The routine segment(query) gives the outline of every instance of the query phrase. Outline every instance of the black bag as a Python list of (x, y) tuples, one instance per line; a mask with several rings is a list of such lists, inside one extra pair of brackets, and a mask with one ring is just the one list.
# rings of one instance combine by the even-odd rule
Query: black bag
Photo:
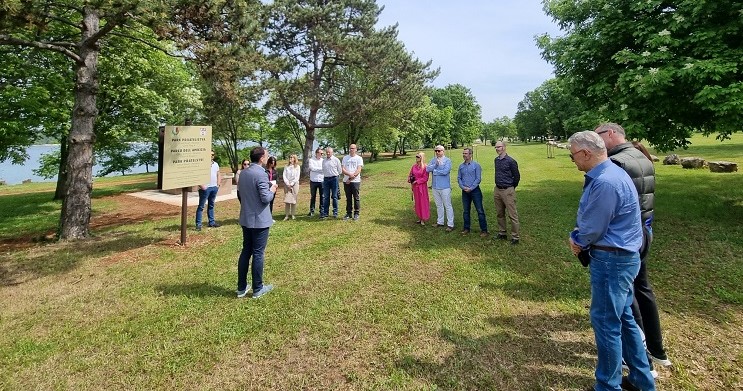
[(412, 184), (415, 180), (415, 176), (412, 172), (409, 174), (408, 183)]
[(589, 253), (590, 249), (584, 249), (586, 250), (581, 250), (577, 256), (583, 267), (588, 267), (591, 261)]

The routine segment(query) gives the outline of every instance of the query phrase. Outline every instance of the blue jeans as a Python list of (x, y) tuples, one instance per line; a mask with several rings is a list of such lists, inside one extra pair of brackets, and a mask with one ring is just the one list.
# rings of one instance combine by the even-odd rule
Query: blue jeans
[(241, 226), (243, 234), (243, 247), (238, 262), (238, 275), (237, 290), (245, 290), (247, 287), (247, 275), (250, 264), (251, 256), (253, 260), (251, 272), (253, 293), (263, 288), (263, 280), (264, 252), (267, 245), (269, 234), (269, 227), (263, 228), (248, 228)]
[(632, 384), (644, 391), (655, 391), (655, 386), (643, 344), (640, 330), (632, 315), (630, 307), (633, 300), (633, 281), (639, 270), (640, 262), (639, 253), (621, 250), (609, 251), (590, 249), (591, 260), (590, 267), (591, 297), (590, 317), (594, 332), (598, 355), (598, 361), (595, 373), (596, 379), (595, 391), (613, 390), (620, 391), (622, 374), (621, 363), (623, 357), (629, 367), (629, 379)]
[(201, 229), (202, 225), (202, 214), (205, 204), (208, 199), (208, 207), (207, 211), (208, 221), (208, 225), (211, 226), (215, 224), (214, 211), (214, 206), (217, 193), (219, 187), (208, 187), (204, 190), (200, 189), (198, 190), (199, 194), (199, 204), (197, 208), (196, 215), (196, 227)]
[(478, 216), (478, 220), (481, 232), (488, 232), (486, 217), (483, 205), (483, 196), (479, 186), (469, 192), (462, 191), (463, 213), (463, 228), (466, 230), (470, 230), (471, 224), (471, 219), (470, 215), (471, 209), (471, 204), (474, 203)]
[(322, 203), (324, 198), (323, 189), (323, 182), (316, 182), (310, 181), (310, 192), (311, 196), (310, 205), (310, 213), (314, 213), (316, 204), (316, 199), (317, 199), (316, 195), (319, 193), (321, 198), (317, 204), (319, 208), (317, 209), (322, 210)]
[(322, 206), (320, 210), (320, 217), (327, 217), (329, 214), (330, 200), (332, 199), (333, 212), (333, 216), (337, 216), (338, 212), (338, 205), (339, 191), (338, 180), (337, 176), (333, 177), (325, 177), (323, 183), (323, 187)]

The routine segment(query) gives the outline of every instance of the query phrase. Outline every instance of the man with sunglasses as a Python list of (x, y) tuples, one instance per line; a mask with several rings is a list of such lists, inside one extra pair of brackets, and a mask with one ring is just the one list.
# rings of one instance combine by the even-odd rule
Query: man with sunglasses
[(450, 175), (452, 164), (451, 160), (445, 156), (443, 145), (437, 145), (434, 149), (435, 157), (429, 163), (426, 168), (427, 171), (432, 173), (432, 190), (437, 210), (437, 223), (435, 227), (445, 226), (445, 215), (448, 222), (446, 226), (446, 232), (452, 232), (454, 225), (454, 220), (453, 207), (451, 201), (451, 186)]
[[(579, 170), (585, 172), (585, 181), (578, 209), (575, 229), (570, 233), (569, 246), (574, 255), (587, 252), (589, 260), (591, 294), (590, 317), (598, 353), (598, 359), (595, 373), (596, 383), (593, 390), (634, 390), (655, 391), (655, 385), (642, 341), (642, 332), (635, 321), (630, 308), (633, 298), (632, 284), (640, 268), (639, 250), (642, 244), (642, 228), (637, 192), (631, 179), (627, 173), (608, 159), (605, 143), (598, 134), (592, 131), (577, 132), (569, 138), (570, 156)], [(629, 368), (629, 375), (623, 378), (621, 365), (623, 356)]]

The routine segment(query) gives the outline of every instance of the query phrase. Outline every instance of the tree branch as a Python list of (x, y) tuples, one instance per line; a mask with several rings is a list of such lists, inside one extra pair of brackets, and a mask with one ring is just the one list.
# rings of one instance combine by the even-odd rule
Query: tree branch
[(172, 53), (168, 50), (164, 48), (158, 46), (144, 39), (140, 38), (130, 35), (114, 31), (109, 34), (133, 40), (141, 43), (154, 49), (158, 50), (171, 57), (178, 58), (188, 59), (189, 57)]
[[(51, 43), (40, 41), (31, 41), (15, 38), (5, 34), (0, 34), (0, 45), (9, 45), (29, 47), (53, 51), (63, 54), (79, 64), (83, 64), (84, 63), (81, 57), (77, 54), (66, 48), (69, 44), (63, 46), (58, 43)], [(73, 48), (76, 45), (71, 44)]]

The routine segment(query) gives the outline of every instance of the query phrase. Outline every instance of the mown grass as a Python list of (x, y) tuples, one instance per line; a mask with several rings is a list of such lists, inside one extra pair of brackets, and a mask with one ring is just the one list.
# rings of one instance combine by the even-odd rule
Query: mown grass
[[(415, 225), (406, 177), (412, 158), (385, 159), (365, 166), (362, 188), (362, 216), (360, 222), (320, 221), (304, 217), (288, 222), (279, 221), (271, 230), (264, 277), (278, 288), (268, 296), (256, 301), (235, 299), (236, 262), (241, 244), (237, 201), (217, 204), (217, 217), (224, 227), (190, 233), (187, 248), (177, 246), (179, 220), (177, 216), (97, 229), (92, 240), (74, 243), (51, 243), (0, 254), (0, 389), (317, 389), (576, 390), (592, 384), (595, 351), (587, 310), (590, 296), (587, 273), (569, 253), (565, 241), (572, 226), (583, 179), (562, 149), (555, 159), (547, 159), (544, 145), (509, 145), (509, 152), (519, 161), (523, 179), (517, 195), (522, 224), (522, 244), (517, 246)], [(742, 351), (743, 329), (743, 263), (739, 254), (743, 248), (743, 176), (657, 165), (656, 239), (648, 268), (659, 300), (667, 347), (675, 369), (660, 371), (659, 390), (739, 389), (743, 386)], [(33, 233), (48, 218), (54, 228), (59, 207), (15, 189), (0, 199), (16, 207), (0, 211), (15, 214), (3, 237)], [(695, 136), (691, 149), (677, 154), (743, 162), (743, 136), (721, 143)], [(489, 227), (494, 231), (492, 147), (477, 146), (476, 158), (485, 166), (483, 186)], [(94, 214), (117, 211), (116, 198), (105, 198), (106, 208), (94, 205)], [(461, 197), (454, 191), (456, 226), (461, 229)], [(301, 188), (299, 212), (307, 213), (308, 185)], [(458, 164), (461, 149), (448, 153)], [(275, 214), (280, 221), (282, 208), (277, 200)], [(14, 210), (28, 204), (23, 213)]]

